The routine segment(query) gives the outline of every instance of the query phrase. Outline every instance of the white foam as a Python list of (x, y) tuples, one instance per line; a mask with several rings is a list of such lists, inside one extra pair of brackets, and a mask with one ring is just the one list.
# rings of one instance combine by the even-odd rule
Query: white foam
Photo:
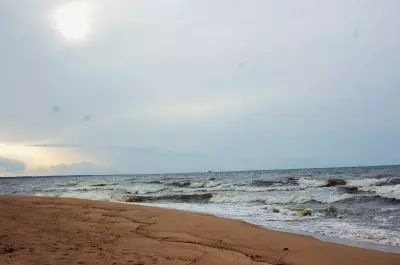
[(300, 204), (305, 203), (311, 201), (317, 201), (323, 203), (331, 203), (347, 199), (354, 197), (355, 196), (350, 194), (344, 193), (346, 194), (335, 195), (337, 194), (328, 194), (324, 196), (312, 195), (296, 195), (276, 196), (272, 196), (266, 199), (265, 201), (266, 203), (279, 204), (286, 204), (290, 203), (295, 204)]
[(213, 195), (209, 202), (214, 203), (228, 203), (259, 202), (263, 202), (266, 204), (300, 204), (305, 203), (311, 201), (315, 201), (323, 203), (331, 203), (347, 199), (354, 197), (354, 195), (345, 193), (346, 194), (318, 194), (306, 193), (303, 195), (266, 195), (266, 193), (261, 194), (255, 194), (251, 195), (247, 193), (245, 194), (219, 193)]
[(155, 185), (150, 185), (144, 184), (139, 186), (123, 187), (122, 188), (128, 192), (132, 193), (133, 194), (137, 194), (141, 195), (151, 193), (155, 193), (159, 191), (164, 190), (166, 187)]
[[(317, 179), (309, 178), (299, 178), (299, 185), (285, 186), (276, 185), (260, 187), (248, 185), (252, 180), (237, 179), (209, 180), (203, 178), (182, 180), (182, 184), (191, 181), (190, 186), (178, 187), (170, 185), (143, 183), (149, 179), (136, 182), (122, 183), (118, 178), (112, 181), (118, 185), (109, 185), (102, 187), (90, 186), (94, 183), (112, 183), (109, 179), (96, 178), (82, 179), (77, 186), (65, 187), (58, 186), (59, 182), (40, 184), (30, 185), (31, 193), (41, 191), (34, 195), (41, 196), (68, 197), (111, 201), (119, 199), (126, 191), (139, 194), (157, 192), (156, 195), (173, 194), (213, 193), (214, 195), (208, 203), (185, 203), (169, 202), (149, 203), (149, 205), (192, 211), (202, 212), (241, 220), (271, 228), (287, 230), (298, 233), (310, 233), (314, 235), (330, 236), (345, 239), (373, 242), (380, 244), (393, 245), (400, 244), (400, 231), (389, 227), (396, 227), (397, 212), (389, 213), (398, 210), (397, 204), (371, 204), (379, 213), (369, 219), (364, 216), (343, 215), (338, 218), (328, 217), (320, 210), (329, 206), (321, 204), (307, 202), (314, 201), (322, 203), (332, 203), (358, 196), (373, 196), (377, 194), (383, 197), (400, 199), (400, 185), (377, 186), (383, 184), (388, 184), (389, 179), (353, 179), (348, 181), (347, 186), (356, 186), (362, 191), (371, 191), (367, 194), (343, 194), (341, 190), (329, 187), (324, 187), (327, 183), (327, 179)], [(302, 216), (292, 208), (312, 207), (313, 211), (311, 216)], [(357, 201), (353, 201), (356, 209)], [(306, 202), (306, 206), (298, 205)], [(160, 191), (163, 187), (166, 190)]]
[(210, 188), (215, 187), (221, 185), (221, 183), (220, 182), (212, 181), (208, 181), (204, 180), (206, 181), (199, 181), (193, 182), (188, 186), (191, 188)]
[(327, 179), (316, 179), (301, 177), (298, 181), (299, 185), (305, 187), (319, 187), (327, 185), (328, 181)]
[[(234, 208), (229, 204), (201, 204), (179, 203), (158, 204), (148, 203), (142, 203), (146, 205), (197, 212), (212, 214), (223, 217), (242, 220), (269, 228), (300, 233), (310, 233), (314, 235), (318, 235), (346, 239), (352, 241), (367, 242), (395, 246), (400, 246), (400, 231), (370, 227), (344, 220), (320, 218), (321, 216), (313, 212), (311, 216), (301, 216), (294, 211), (283, 207), (275, 206), (266, 206), (255, 205), (251, 206), (240, 204), (236, 204)], [(273, 211), (274, 207), (280, 212)]]
[(384, 178), (380, 179), (359, 179), (347, 180), (347, 186), (356, 187), (366, 187), (380, 185), (386, 183), (388, 180)]
[(35, 193), (34, 196), (58, 197), (59, 197), (83, 199), (96, 200), (108, 201), (112, 200), (112, 195), (107, 193), (101, 192), (90, 191), (86, 192), (79, 192), (69, 191), (71, 192), (55, 193)]
[(256, 196), (251, 196), (247, 194), (235, 194), (237, 195), (230, 193), (217, 193), (216, 195), (215, 193), (209, 201), (211, 203), (232, 203), (249, 202), (253, 202), (261, 200), (262, 199)]
[(204, 186), (208, 183), (205, 181), (196, 181), (198, 182), (194, 182), (189, 185), (189, 187), (194, 188), (201, 188), (206, 187)]
[(261, 187), (251, 187), (248, 186), (244, 187), (235, 187), (234, 189), (235, 191), (254, 192), (276, 191), (291, 191), (300, 190), (304, 189), (304, 187), (296, 186), (279, 186)]
[(399, 199), (400, 201), (400, 184), (396, 184), (398, 185), (377, 186), (367, 187), (363, 187), (359, 188), (360, 190), (365, 191), (370, 191), (374, 192), (379, 195), (386, 198), (392, 198)]

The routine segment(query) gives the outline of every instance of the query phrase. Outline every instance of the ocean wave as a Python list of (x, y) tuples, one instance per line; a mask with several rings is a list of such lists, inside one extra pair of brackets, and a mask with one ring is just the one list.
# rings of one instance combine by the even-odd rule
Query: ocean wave
[(68, 182), (66, 183), (59, 183), (55, 186), (62, 187), (69, 187), (76, 186), (81, 183), (79, 182)]
[(265, 203), (272, 204), (302, 204), (307, 202), (311, 202), (313, 201), (321, 203), (332, 203), (336, 202), (350, 199), (354, 197), (354, 195), (345, 193), (346, 194), (336, 195), (319, 196), (311, 195), (298, 195), (278, 196), (274, 196), (269, 198), (265, 200)]
[(167, 185), (177, 187), (188, 187), (192, 184), (191, 183), (190, 181), (172, 181), (174, 182), (167, 183)]
[(391, 179), (385, 184), (388, 185), (395, 185), (400, 184), (400, 178), (393, 178), (395, 179)]
[(277, 181), (263, 180), (254, 180), (249, 184), (252, 186), (268, 187), (273, 185), (277, 183)]
[(252, 192), (259, 192), (278, 191), (296, 191), (306, 189), (306, 187), (296, 186), (279, 186), (261, 187), (252, 187), (246, 186), (248, 187), (235, 187), (232, 189), (233, 191)]
[(323, 179), (316, 179), (303, 177), (298, 180), (299, 185), (305, 187), (333, 187), (343, 185), (347, 184), (346, 183), (346, 181), (342, 179), (333, 178)]
[(222, 183), (215, 181), (210, 180), (206, 181), (196, 181), (192, 183), (190, 183), (189, 187), (192, 188), (212, 188), (220, 185)]
[(354, 194), (359, 192), (359, 188), (358, 187), (350, 186), (342, 186), (338, 187), (338, 190), (341, 191), (346, 192), (344, 193), (349, 193)]
[(344, 179), (334, 178), (323, 179), (317, 178), (316, 179), (308, 177), (303, 177), (299, 178), (289, 177), (291, 178), (287, 178), (274, 181), (270, 180), (253, 180), (250, 184), (250, 186), (266, 187), (279, 186), (293, 186), (298, 185), (304, 188), (313, 187), (332, 187), (346, 184), (346, 181)]
[(398, 185), (394, 185), (378, 186), (360, 187), (359, 190), (371, 192), (375, 192), (378, 195), (382, 197), (387, 198), (393, 199), (400, 200), (400, 184), (396, 184)]
[(291, 185), (289, 186), (299, 185), (299, 178), (294, 177), (290, 177), (288, 178), (281, 179), (275, 180), (265, 180), (261, 179), (253, 180), (250, 184), (244, 185), (246, 186), (263, 187), (280, 186), (284, 186)]
[(222, 190), (222, 188), (232, 186), (232, 184), (228, 183), (224, 183), (217, 181), (214, 180), (216, 179), (211, 179), (207, 180), (203, 180), (191, 181), (187, 180), (181, 181), (175, 181), (167, 183), (165, 183), (165, 185), (170, 186), (177, 188), (181, 188), (183, 190), (176, 190), (176, 191), (193, 190), (193, 191), (201, 189), (205, 189), (216, 190), (219, 186)]
[(246, 202), (248, 203), (253, 202), (257, 202), (264, 203), (264, 200), (260, 198), (254, 198), (247, 196), (234, 196), (233, 194), (225, 193), (216, 193), (218, 194), (213, 194), (212, 198), (210, 198), (209, 202), (212, 203), (241, 203)]
[(347, 186), (354, 187), (364, 187), (377, 186), (382, 185), (388, 182), (388, 179), (384, 178), (381, 178), (377, 179), (373, 178), (371, 179), (357, 179), (347, 180)]
[(319, 187), (326, 186), (328, 182), (328, 180), (326, 179), (315, 179), (302, 177), (298, 180), (298, 184), (301, 186), (308, 187)]
[(313, 219), (317, 218), (321, 216), (321, 214), (317, 212), (315, 212), (311, 209), (300, 209), (280, 207), (275, 205), (273, 206), (267, 206), (263, 208), (263, 209), (271, 214), (271, 216), (276, 217), (274, 218), (269, 218), (270, 222), (272, 220), (283, 220), (287, 221), (292, 220), (300, 220), (304, 218), (304, 217), (309, 218), (313, 218)]
[(224, 193), (220, 193), (218, 194), (214, 194), (209, 201), (211, 203), (257, 203), (257, 202), (265, 204), (303, 204), (308, 202), (312, 202), (312, 201), (320, 203), (332, 203), (345, 200), (349, 200), (355, 196), (351, 194), (331, 195), (326, 196), (304, 195), (297, 195), (275, 196), (262, 197), (256, 196), (257, 197), (239, 196), (235, 196), (230, 194)]
[(163, 184), (163, 182), (155, 180), (151, 181), (145, 183), (147, 184)]
[(128, 193), (131, 194), (151, 194), (163, 191), (168, 189), (168, 187), (162, 186), (156, 185), (158, 186), (150, 185), (142, 185), (142, 186), (124, 187), (123, 190)]
[(169, 201), (187, 203), (206, 203), (212, 198), (213, 194), (209, 193), (204, 193), (206, 194), (179, 194), (159, 196), (145, 196), (127, 195), (123, 195), (120, 199), (120, 201), (125, 202), (144, 202), (165, 201)]
[(400, 208), (389, 207), (387, 208), (382, 208), (378, 210), (383, 213), (396, 212), (400, 211)]

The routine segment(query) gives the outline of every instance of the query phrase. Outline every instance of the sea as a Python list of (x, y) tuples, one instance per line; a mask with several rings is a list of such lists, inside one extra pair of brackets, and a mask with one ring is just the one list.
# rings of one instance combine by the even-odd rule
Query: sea
[(211, 214), (222, 217), (241, 220), (269, 229), (313, 236), (321, 240), (365, 248), (400, 253), (400, 166), (381, 166), (373, 167), (331, 168), (255, 171), (186, 173), (170, 174), (88, 176), (15, 177), (11, 178), (0, 178), (0, 195), (24, 195), (78, 198), (145, 205)]

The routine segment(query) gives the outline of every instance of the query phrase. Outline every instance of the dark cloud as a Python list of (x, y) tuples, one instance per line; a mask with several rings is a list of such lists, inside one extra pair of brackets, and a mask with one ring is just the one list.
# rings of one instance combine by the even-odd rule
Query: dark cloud
[(3, 173), (23, 173), (26, 167), (24, 162), (17, 160), (8, 158), (0, 157), (0, 174)]

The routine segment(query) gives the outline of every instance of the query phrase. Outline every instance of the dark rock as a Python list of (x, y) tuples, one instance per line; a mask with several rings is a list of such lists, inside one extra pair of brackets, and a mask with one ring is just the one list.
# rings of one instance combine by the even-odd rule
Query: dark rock
[(333, 217), (337, 217), (338, 213), (338, 212), (337, 208), (336, 208), (332, 206), (328, 207), (330, 208), (325, 209), (325, 211), (324, 211), (327, 217), (328, 216)]
[(273, 208), (272, 211), (274, 213), (279, 213), (280, 212), (279, 209), (275, 208)]
[(288, 251), (289, 249), (288, 248), (284, 248), (283, 251)]
[(153, 200), (153, 197), (149, 196), (142, 196), (128, 195), (124, 195), (121, 197), (121, 201), (126, 202), (140, 202), (149, 201)]
[(328, 179), (327, 184), (324, 186), (328, 187), (332, 187), (340, 185), (345, 185), (346, 183), (346, 181), (342, 179)]

